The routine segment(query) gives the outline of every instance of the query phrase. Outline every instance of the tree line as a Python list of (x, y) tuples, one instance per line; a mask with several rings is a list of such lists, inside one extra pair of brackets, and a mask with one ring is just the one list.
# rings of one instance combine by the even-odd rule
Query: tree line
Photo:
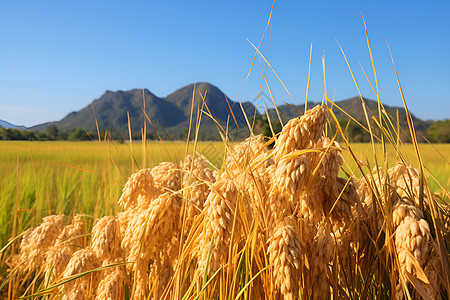
[[(424, 129), (420, 129), (416, 130), (416, 135), (419, 142), (444, 143), (450, 143), (450, 119), (439, 121), (432, 121), (431, 125)], [(348, 119), (339, 119), (339, 123), (345, 135), (349, 142), (358, 143), (365, 143), (371, 141), (370, 134), (360, 125), (353, 121), (349, 121)], [(272, 129), (271, 129), (268, 121), (266, 117), (261, 117), (255, 119), (255, 132), (260, 133), (267, 137), (272, 137), (272, 130), (277, 134), (281, 131), (282, 127), (279, 121), (272, 120), (271, 123)], [(400, 128), (400, 137), (403, 142), (410, 142), (409, 128)], [(380, 130), (376, 125), (372, 123), (372, 130), (376, 136), (380, 136)], [(331, 138), (335, 134), (336, 129), (328, 128), (328, 134)], [(336, 139), (341, 142), (340, 134), (337, 134)], [(366, 121), (360, 121), (360, 124), (366, 125)]]
[(97, 138), (95, 133), (89, 132), (82, 129), (74, 129), (66, 131), (59, 131), (55, 125), (51, 125), (44, 131), (37, 131), (0, 128), (0, 140), (17, 140), (40, 141), (65, 140), (74, 141), (85, 141), (90, 140), (93, 138)]
[[(98, 140), (98, 133), (92, 131), (79, 128), (62, 131), (58, 129), (55, 125), (50, 125), (43, 131), (24, 130), (0, 128), (0, 140), (15, 140), (38, 141), (65, 141), (63, 140), (72, 141), (87, 141), (91, 140), (94, 141)], [(129, 139), (128, 134), (121, 134), (118, 132), (111, 132), (106, 129), (102, 129), (100, 132), (100, 139), (113, 139), (122, 142)], [(132, 137), (133, 140), (139, 140), (143, 137), (140, 132), (133, 132)], [(155, 135), (149, 131), (147, 134), (147, 139), (154, 139)]]
[[(60, 131), (55, 125), (50, 125), (43, 131), (38, 131), (24, 130), (0, 128), (0, 140), (17, 140), (40, 141), (66, 140), (71, 141), (81, 141), (98, 140), (98, 136), (96, 132), (88, 131), (79, 128), (64, 131)], [(426, 142), (427, 140), (432, 143), (450, 143), (450, 119), (439, 121), (434, 121), (426, 130), (416, 132), (420, 142)], [(358, 124), (353, 121), (343, 120), (339, 120), (342, 129), (350, 142), (370, 142), (370, 135)], [(270, 127), (267, 118), (263, 117), (257, 117), (254, 121), (254, 132), (258, 134), (260, 133), (268, 137), (272, 137), (272, 130), (278, 134), (281, 130), (281, 125), (279, 121), (271, 121), (272, 129)], [(127, 140), (129, 138), (127, 134), (112, 133), (104, 129), (100, 133), (101, 140), (106, 137), (121, 141)], [(214, 127), (209, 127), (200, 131), (200, 140), (208, 140), (221, 139), (217, 133), (210, 132)], [(170, 139), (184, 139), (185, 133), (175, 132), (169, 132)], [(400, 131), (402, 140), (407, 141), (408, 135), (408, 129), (404, 129)], [(140, 140), (142, 136), (140, 132), (133, 132), (132, 140)], [(147, 135), (147, 139), (156, 139), (157, 135), (148, 130)], [(167, 134), (160, 134), (161, 139), (168, 139)], [(376, 135), (379, 135), (379, 131), (373, 126)]]

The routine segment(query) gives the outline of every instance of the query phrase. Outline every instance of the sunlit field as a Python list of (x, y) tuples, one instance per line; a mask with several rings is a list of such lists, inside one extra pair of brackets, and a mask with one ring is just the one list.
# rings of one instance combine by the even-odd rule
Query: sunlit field
[[(161, 162), (168, 161), (177, 163), (185, 157), (186, 143), (181, 141), (173, 142), (167, 141), (163, 143), (156, 141), (148, 142), (145, 150), (140, 142), (127, 143), (103, 142), (46, 142), (2, 141), (0, 145), (0, 204), (0, 222), (1, 242), (3, 246), (8, 238), (16, 235), (31, 226), (35, 226), (40, 223), (42, 217), (53, 214), (73, 215), (79, 213), (94, 217), (116, 214), (118, 210), (117, 202), (122, 192), (123, 186), (132, 173), (145, 167), (153, 167)], [(420, 150), (427, 173), (428, 182), (433, 192), (439, 192), (441, 188), (435, 179), (448, 190), (450, 184), (450, 166), (447, 160), (450, 156), (450, 144), (420, 144)], [(198, 142), (195, 150), (191, 142), (188, 151), (191, 155), (194, 151), (203, 155), (209, 160), (211, 170), (220, 169), (222, 163), (225, 147), (223, 142)], [(351, 146), (357, 157), (368, 163), (372, 169), (375, 164), (372, 145), (368, 144), (352, 144)], [(413, 144), (406, 144), (400, 147), (407, 162), (411, 162), (414, 166), (418, 165)], [(356, 170), (356, 164), (347, 150), (343, 148), (344, 170), (350, 174)], [(392, 145), (387, 146), (388, 167), (392, 166), (398, 159)], [(377, 143), (376, 150), (379, 157), (383, 157), (383, 148)], [(146, 154), (144, 162), (143, 150)]]
[[(425, 173), (432, 192), (438, 192), (442, 190), (441, 186), (448, 190), (450, 186), (450, 144), (419, 144), (419, 149), (425, 169)], [(405, 163), (411, 163), (414, 167), (418, 168), (419, 164), (413, 144), (406, 144), (400, 145), (399, 150), (403, 157), (399, 157), (393, 146), (389, 144), (386, 147), (386, 160), (389, 167), (403, 159)], [(375, 165), (372, 144), (356, 143), (358, 144), (351, 144), (351, 148), (357, 157), (368, 164), (372, 169)], [(346, 162), (345, 169), (350, 172), (356, 169), (356, 164), (349, 152), (344, 150), (343, 155)], [(379, 167), (385, 167), (384, 151), (381, 144), (375, 144), (375, 150), (377, 154)], [(355, 173), (360, 177), (358, 172)]]
[[(124, 184), (132, 173), (146, 167), (152, 167), (164, 161), (178, 162), (184, 158), (186, 149), (186, 142), (148, 142), (147, 147), (143, 148), (140, 142), (123, 144), (112, 142), (46, 142), (2, 141), (0, 145), (0, 212), (0, 234), (1, 244), (5, 245), (7, 238), (14, 236), (31, 226), (35, 226), (41, 222), (42, 217), (53, 214), (64, 214), (70, 216), (76, 214), (85, 214), (94, 217), (116, 214), (118, 209), (117, 202), (121, 194)], [(188, 150), (191, 155), (195, 151), (201, 153), (209, 160), (211, 169), (219, 168), (223, 157), (224, 144), (216, 142), (201, 142), (196, 145), (196, 150), (191, 143)], [(143, 152), (147, 153), (144, 160)]]
[[(226, 147), (223, 142), (207, 142), (191, 143), (187, 148), (185, 142), (157, 141), (147, 142), (145, 148), (141, 142), (125, 143), (117, 143), (113, 141), (93, 142), (33, 142), (1, 141), (0, 146), (0, 237), (2, 247), (1, 258), (0, 281), (14, 285), (15, 279), (9, 277), (8, 268), (9, 260), (18, 250), (18, 242), (14, 243), (16, 235), (19, 239), (22, 233), (29, 228), (37, 226), (42, 223), (42, 218), (50, 215), (61, 214), (70, 217), (80, 214), (84, 221), (84, 232), (89, 232), (99, 219), (104, 216), (117, 216), (123, 209), (117, 204), (123, 189), (130, 175), (141, 169), (153, 167), (164, 161), (179, 163), (188, 154), (203, 155), (206, 159), (209, 169), (221, 171)], [(422, 143), (419, 147), (429, 186), (441, 201), (448, 201), (448, 197), (443, 190), (449, 187), (450, 166), (447, 160), (450, 155), (450, 144), (431, 145)], [(378, 157), (377, 162), (380, 167), (387, 168), (393, 167), (396, 162), (402, 161), (418, 166), (414, 146), (410, 144), (400, 145), (402, 157), (398, 157), (392, 145), (388, 145), (385, 152), (380, 144), (351, 144), (350, 147), (362, 166), (371, 169), (376, 165), (374, 151)], [(355, 176), (361, 178), (355, 161), (346, 147), (342, 144), (343, 165), (340, 172), (343, 177)], [(8, 297), (15, 296), (10, 292), (16, 288), (3, 288), (0, 296), (8, 290)], [(207, 297), (213, 297), (215, 289), (211, 288)], [(374, 280), (373, 287), (374, 292), (378, 289)], [(35, 291), (33, 282), (28, 288)], [(265, 280), (271, 280), (269, 271)], [(237, 143), (230, 143), (228, 147), (233, 147)], [(90, 234), (86, 234), (84, 239), (89, 239)], [(235, 274), (240, 272), (238, 268)]]

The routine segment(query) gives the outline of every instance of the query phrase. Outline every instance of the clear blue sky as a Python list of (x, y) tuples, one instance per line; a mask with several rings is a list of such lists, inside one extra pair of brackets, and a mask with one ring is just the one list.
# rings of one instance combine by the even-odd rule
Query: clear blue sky
[[(272, 3), (268, 1), (55, 1), (0, 1), (0, 118), (15, 124), (29, 126), (48, 121), (59, 120), (71, 111), (80, 109), (99, 97), (107, 90), (123, 90), (145, 87), (158, 96), (163, 97), (183, 86), (194, 82), (207, 81), (217, 86), (233, 100), (254, 100), (257, 94), (262, 72), (260, 61), (257, 60), (249, 79), (239, 95), (255, 51), (246, 39), (257, 45), (265, 28)], [(313, 50), (309, 99), (320, 101), (324, 92), (322, 76), (321, 55), (325, 52), (328, 97), (341, 100), (358, 94), (336, 40), (342, 45), (359, 84), (364, 97), (375, 98), (360, 67), (360, 63), (373, 81), (373, 76), (360, 12), (364, 15), (367, 24), (378, 77), (381, 101), (389, 105), (402, 105), (390, 57), (384, 38), (389, 42), (409, 109), (422, 119), (441, 119), (450, 117), (450, 1), (278, 1), (274, 2), (268, 59), (292, 95), (292, 101), (270, 69), (266, 69), (267, 77), (277, 103), (304, 103), (306, 90), (310, 44)], [(260, 51), (266, 55), (269, 37), (267, 32)]]

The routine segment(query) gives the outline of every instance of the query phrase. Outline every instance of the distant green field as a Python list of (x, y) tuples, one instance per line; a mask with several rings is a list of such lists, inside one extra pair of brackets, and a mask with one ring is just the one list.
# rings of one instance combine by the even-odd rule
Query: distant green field
[[(117, 203), (123, 186), (129, 175), (141, 168), (154, 166), (162, 161), (179, 162), (185, 156), (186, 146), (184, 142), (167, 142), (163, 145), (159, 142), (148, 142), (144, 161), (143, 148), (141, 143), (125, 144), (118, 144), (110, 142), (46, 142), (0, 141), (0, 241), (3, 246), (7, 239), (20, 233), (27, 228), (39, 224), (43, 216), (58, 213), (69, 215), (80, 213), (92, 216), (98, 216), (114, 214), (118, 211)], [(450, 144), (420, 145), (423, 160), (426, 167), (447, 190), (450, 185), (450, 166), (447, 160), (450, 158)], [(213, 165), (220, 168), (223, 157), (224, 145), (220, 142), (200, 142), (196, 150), (206, 156)], [(359, 158), (374, 166), (374, 158), (371, 144), (351, 144), (352, 149)], [(417, 161), (413, 146), (409, 144), (402, 147), (401, 150), (407, 162), (411, 162), (417, 167)], [(354, 171), (356, 166), (348, 151), (344, 151), (345, 169), (350, 173)], [(389, 167), (399, 160), (393, 148), (389, 146), (387, 158)], [(433, 191), (439, 191), (439, 185), (428, 175), (430, 186)], [(383, 164), (383, 152), (381, 146), (377, 145), (379, 164)], [(191, 144), (188, 152), (192, 154), (194, 150)]]
[[(113, 214), (117, 212), (118, 207), (116, 203), (120, 196), (124, 184), (132, 173), (142, 168), (153, 166), (163, 161), (178, 162), (184, 158), (186, 148), (186, 144), (182, 142), (167, 142), (163, 145), (159, 142), (148, 142), (144, 162), (142, 143), (124, 144), (117, 144), (110, 142), (38, 142), (16, 141), (0, 141), (0, 244), (4, 245), (7, 239), (20, 233), (25, 229), (39, 224), (44, 216), (57, 213), (72, 215), (79, 213), (94, 216), (100, 216)], [(224, 147), (222, 143), (214, 143), (202, 142), (197, 145), (197, 151), (202, 153), (215, 165), (220, 167)], [(189, 153), (193, 153), (194, 149), (191, 144)]]
[[(419, 144), (419, 150), (425, 169), (425, 173), (431, 190), (435, 192), (442, 190), (440, 184), (449, 191), (450, 185), (450, 144)], [(403, 157), (399, 156), (392, 145), (388, 145), (386, 149), (386, 159), (388, 167), (392, 167), (395, 163), (403, 160), (406, 163), (411, 163), (414, 167), (418, 168), (419, 164), (414, 146), (411, 144), (400, 145), (399, 151)], [(368, 164), (372, 169), (375, 165), (375, 158), (373, 148), (369, 142), (363, 144), (357, 143), (349, 145), (357, 157)], [(349, 151), (344, 151), (344, 159), (346, 163), (343, 167), (349, 172), (356, 170), (356, 164)], [(385, 162), (382, 144), (375, 144), (375, 151), (377, 155), (378, 165), (385, 168)], [(360, 174), (356, 174), (359, 178)], [(341, 146), (345, 148), (342, 144)]]

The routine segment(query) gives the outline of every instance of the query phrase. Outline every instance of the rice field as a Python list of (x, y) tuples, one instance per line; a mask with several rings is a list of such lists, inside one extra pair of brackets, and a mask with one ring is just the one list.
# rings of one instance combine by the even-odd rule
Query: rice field
[[(286, 125), (271, 151), (260, 137), (253, 137), (241, 143), (203, 142), (187, 145), (183, 142), (116, 143), (112, 141), (94, 142), (0, 142), (0, 226), (1, 250), (0, 296), (12, 299), (25, 295), (93, 299), (202, 298), (211, 299), (246, 298), (323, 299), (332, 294), (339, 298), (419, 297), (427, 294), (435, 298), (448, 290), (448, 278), (444, 275), (448, 269), (448, 194), (450, 145), (419, 145), (429, 191), (419, 192), (420, 176), (407, 162), (417, 168), (418, 164), (413, 144), (403, 144), (397, 152), (391, 144), (384, 151), (381, 144), (351, 144), (350, 148), (357, 157), (356, 162), (345, 145), (339, 145), (322, 135), (325, 111), (316, 109)], [(376, 163), (384, 170), (371, 173)], [(368, 178), (364, 181), (358, 166)], [(302, 132), (305, 122), (310, 130)]]
[[(423, 163), (426, 169), (426, 174), (430, 187), (433, 192), (437, 192), (441, 191), (443, 186), (446, 190), (450, 190), (450, 144), (419, 144), (419, 149)], [(355, 143), (350, 146), (358, 158), (365, 162), (371, 167), (375, 166), (375, 154), (371, 143)], [(391, 144), (386, 145), (386, 160), (383, 152), (383, 148), (381, 144), (375, 144), (375, 148), (376, 156), (380, 165), (384, 167), (385, 160), (390, 167), (401, 159), (395, 149)], [(413, 144), (404, 144), (399, 146), (399, 151), (402, 155), (405, 163), (409, 163), (417, 168), (419, 164)], [(348, 151), (344, 151), (343, 156), (346, 163), (344, 168), (349, 172), (357, 167), (356, 163)], [(361, 175), (356, 173), (358, 177)]]
[[(40, 142), (14, 141), (0, 141), (0, 188), (0, 236), (1, 244), (5, 245), (7, 239), (20, 233), (25, 229), (39, 224), (44, 216), (55, 214), (64, 214), (70, 216), (77, 214), (85, 214), (95, 217), (117, 213), (117, 201), (121, 194), (124, 184), (132, 173), (142, 168), (154, 166), (163, 161), (179, 162), (185, 155), (186, 143), (182, 142), (170, 142), (163, 144), (159, 142), (148, 142), (145, 149), (140, 142), (133, 143), (131, 147), (127, 144), (117, 144), (113, 142)], [(197, 144), (197, 150), (190, 146), (189, 152), (198, 151), (205, 154), (210, 160), (211, 166), (220, 166), (224, 152), (223, 143), (213, 143), (206, 142)], [(147, 155), (144, 161), (143, 154), (144, 150)]]

